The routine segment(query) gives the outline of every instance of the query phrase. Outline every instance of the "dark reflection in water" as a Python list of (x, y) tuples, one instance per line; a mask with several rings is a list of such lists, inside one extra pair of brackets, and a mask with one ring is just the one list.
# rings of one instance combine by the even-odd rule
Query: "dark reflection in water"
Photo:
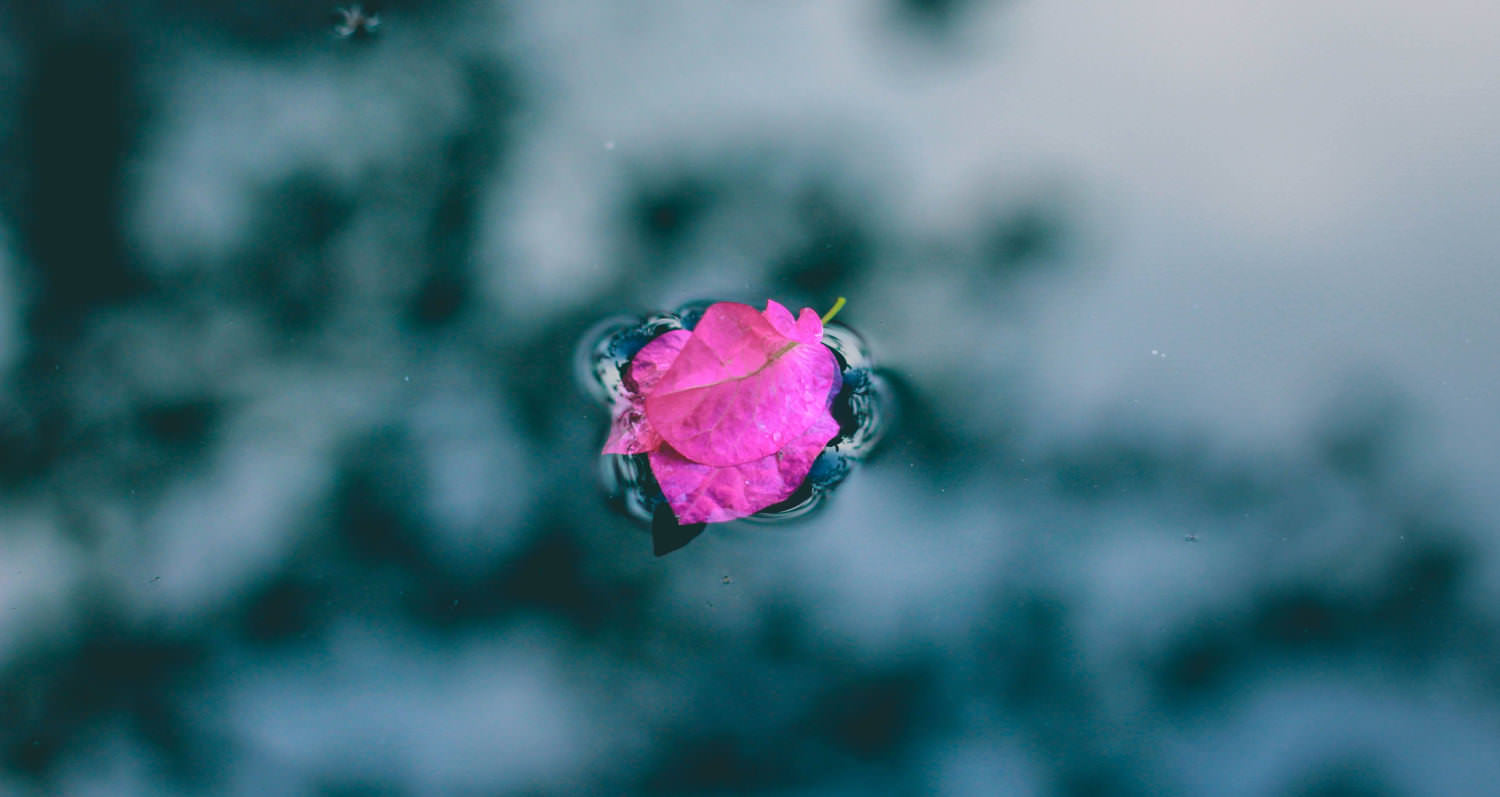
[[(0, 795), (870, 794), (1011, 795), (1488, 795), (1500, 778), (1500, 538), (1495, 533), (1495, 279), (1494, 47), (1472, 32), (1495, 27), (1472, 4), (1360, 9), (1359, 24), (1288, 1), (1198, 10), (1164, 0), (1116, 6), (947, 2), (635, 5), (454, 0), (379, 4), (379, 36), (339, 41), (323, 7), (277, 2), (0, 3)], [(643, 320), (627, 314), (711, 295), (821, 306), (839, 294), (852, 303), (826, 336), (844, 366), (837, 438), (793, 502), (652, 558), (640, 531), (660, 515), (639, 460), (598, 455), (619, 367), (656, 333), (692, 323), (703, 302)]]

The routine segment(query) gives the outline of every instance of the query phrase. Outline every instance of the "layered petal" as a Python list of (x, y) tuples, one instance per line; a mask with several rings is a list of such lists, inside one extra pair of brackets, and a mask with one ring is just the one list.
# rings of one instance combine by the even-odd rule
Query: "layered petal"
[(652, 451), (661, 446), (662, 438), (651, 426), (645, 415), (644, 396), (654, 388), (676, 359), (691, 333), (685, 330), (673, 330), (657, 337), (644, 346), (633, 358), (625, 380), (625, 392), (614, 408), (610, 433), (603, 450), (607, 454), (637, 454)]
[[(821, 321), (808, 309), (795, 321), (785, 307), (770, 301), (765, 315), (744, 304), (724, 302), (710, 306), (675, 360), (653, 390), (645, 392), (644, 415), (655, 432), (686, 460), (705, 465), (725, 467), (751, 463), (782, 450), (792, 441), (801, 437), (820, 416), (827, 416), (827, 399), (840, 374), (833, 353), (821, 344)], [(789, 337), (784, 330), (804, 340)]]
[(804, 308), (795, 319), (786, 307), (773, 300), (768, 300), (766, 309), (762, 314), (776, 331), (785, 337), (803, 343), (816, 344), (821, 342), (823, 330), (822, 320), (812, 308)]
[(645, 454), (669, 506), (680, 524), (723, 522), (747, 516), (789, 498), (806, 479), (814, 461), (840, 429), (828, 409), (841, 381), (836, 356), (822, 344), (822, 319), (809, 308), (797, 315), (771, 300), (762, 313), (745, 304), (722, 302), (709, 306), (694, 330), (669, 332), (650, 342), (631, 360), (604, 453)]
[(663, 446), (649, 454), (650, 465), (668, 503), (680, 524), (724, 522), (748, 516), (790, 497), (806, 478), (814, 461), (840, 429), (830, 414), (825, 413), (782, 449), (755, 460), (731, 466), (713, 466), (691, 461), (669, 446)]

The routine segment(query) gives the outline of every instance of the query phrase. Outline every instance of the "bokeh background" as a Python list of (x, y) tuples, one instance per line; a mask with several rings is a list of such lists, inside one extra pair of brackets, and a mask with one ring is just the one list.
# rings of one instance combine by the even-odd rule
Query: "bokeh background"
[[(389, 1), (372, 40), (336, 37), (331, 6), (305, 0), (7, 0), (0, 16), (0, 795), (940, 794), (945, 795), (1490, 795), (1500, 788), (1500, 546), (1496, 533), (1500, 303), (1500, 5), (1466, 2), (827, 0), (800, 2)], [(827, 307), (837, 295), (899, 390), (900, 417), (883, 444), (816, 514), (791, 524), (721, 526), (659, 560), (643, 527), (608, 506), (597, 479), (606, 415), (575, 384), (577, 343), (599, 319), (713, 297)]]

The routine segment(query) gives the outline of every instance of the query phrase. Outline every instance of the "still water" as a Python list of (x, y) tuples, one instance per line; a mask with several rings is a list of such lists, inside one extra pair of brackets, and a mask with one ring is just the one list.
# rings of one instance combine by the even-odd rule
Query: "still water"
[[(947, 795), (1490, 795), (1500, 776), (1500, 539), (1496, 525), (1500, 167), (1500, 12), (1478, 4), (1231, 2), (1195, 8), (1160, 0), (1106, 7), (1064, 2), (568, 3), (420, 0), (340, 11), (300, 2), (0, 3), (0, 795), (942, 794)], [(652, 334), (690, 324), (707, 297), (823, 308), (849, 297), (828, 336), (843, 369), (838, 436), (799, 495), (760, 518), (710, 526), (664, 557), (652, 554), (658, 501), (636, 460), (600, 455), (622, 362)]]

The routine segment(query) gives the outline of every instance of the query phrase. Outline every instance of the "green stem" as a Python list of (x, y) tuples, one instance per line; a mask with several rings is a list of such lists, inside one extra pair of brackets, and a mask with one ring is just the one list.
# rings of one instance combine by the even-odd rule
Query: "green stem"
[(846, 298), (840, 295), (830, 310), (821, 317), (821, 323), (826, 324), (838, 314), (846, 304)]

